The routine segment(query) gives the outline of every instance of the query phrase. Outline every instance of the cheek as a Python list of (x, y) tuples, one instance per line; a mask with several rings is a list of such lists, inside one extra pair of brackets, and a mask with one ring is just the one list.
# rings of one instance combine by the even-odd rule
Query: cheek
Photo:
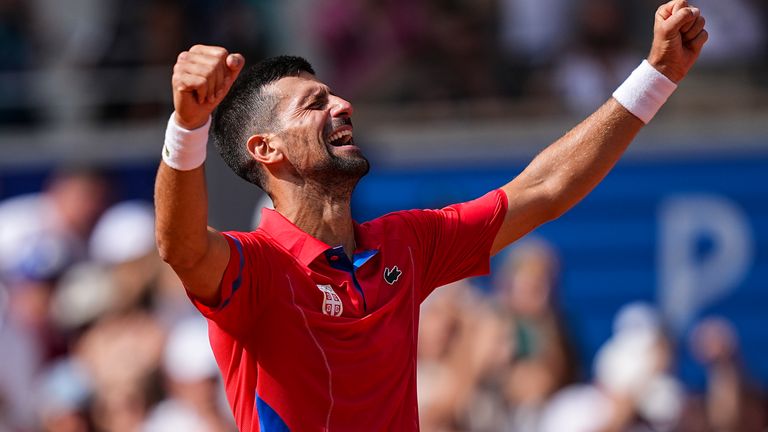
[(296, 129), (286, 132), (285, 136), (286, 148), (286, 155), (289, 162), (298, 169), (309, 167), (315, 164), (317, 160), (326, 157), (328, 151), (323, 143), (318, 143), (318, 139), (306, 130), (299, 130)]

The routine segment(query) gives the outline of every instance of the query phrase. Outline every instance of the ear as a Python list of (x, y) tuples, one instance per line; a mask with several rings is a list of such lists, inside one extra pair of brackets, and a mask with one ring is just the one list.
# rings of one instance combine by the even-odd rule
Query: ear
[(247, 142), (247, 150), (256, 161), (266, 165), (273, 164), (282, 160), (284, 156), (282, 152), (278, 147), (273, 144), (276, 137), (270, 134), (268, 135), (254, 135), (249, 138)]

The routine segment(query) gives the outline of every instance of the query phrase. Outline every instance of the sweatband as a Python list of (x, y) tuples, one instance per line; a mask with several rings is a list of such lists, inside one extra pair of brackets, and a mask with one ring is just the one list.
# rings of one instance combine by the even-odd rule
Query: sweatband
[(162, 154), (162, 159), (169, 167), (182, 171), (188, 171), (197, 168), (203, 164), (206, 158), (206, 152), (208, 137), (208, 133), (211, 122), (210, 116), (204, 125), (193, 130), (186, 129), (178, 125), (175, 120), (175, 113), (172, 113), (167, 126)]
[(676, 84), (652, 66), (647, 60), (644, 60), (617, 89), (613, 94), (614, 98), (631, 113), (647, 124), (655, 115), (677, 87)]

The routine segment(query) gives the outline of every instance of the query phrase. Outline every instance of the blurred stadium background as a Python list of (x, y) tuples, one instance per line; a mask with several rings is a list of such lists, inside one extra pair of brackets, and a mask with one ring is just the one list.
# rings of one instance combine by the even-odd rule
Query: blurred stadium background
[[(603, 102), (648, 51), (656, 0), (369, 0), (353, 2), (338, 0), (0, 0), (0, 387), (0, 431), (233, 431), (206, 348), (204, 330), (174, 276), (154, 253), (151, 203), (153, 182), (165, 123), (171, 110), (169, 79), (176, 54), (195, 43), (217, 44), (244, 54), (248, 63), (280, 52), (303, 55), (315, 64), (320, 77), (355, 104), (356, 139), (372, 159), (373, 171), (362, 181), (354, 199), (355, 218), (365, 220), (395, 209), (439, 206), (474, 197), (513, 178), (536, 153)], [(494, 261), (492, 275), (441, 289), (424, 304), (419, 355), (420, 410), (424, 431), (764, 431), (768, 425), (768, 133), (768, 4), (761, 0), (697, 0), (707, 18), (710, 40), (696, 68), (603, 184), (571, 213), (541, 228)], [(231, 174), (213, 154), (208, 161), (211, 225), (221, 229), (251, 229), (263, 196)]]

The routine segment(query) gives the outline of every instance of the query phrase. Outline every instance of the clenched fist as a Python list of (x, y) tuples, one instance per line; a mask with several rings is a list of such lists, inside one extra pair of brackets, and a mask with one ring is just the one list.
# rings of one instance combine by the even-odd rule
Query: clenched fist
[(698, 8), (689, 6), (687, 0), (673, 0), (659, 7), (655, 15), (654, 36), (652, 47), (647, 61), (674, 82), (678, 83), (683, 79), (698, 57), (704, 44), (708, 38), (708, 32), (704, 30), (705, 20)]
[(224, 48), (215, 46), (195, 45), (190, 50), (180, 53), (174, 66), (172, 79), (175, 120), (181, 126), (188, 129), (195, 129), (204, 125), (214, 109), (222, 100), (229, 90), (242, 69), (245, 62), (243, 56), (239, 54), (231, 54)]

